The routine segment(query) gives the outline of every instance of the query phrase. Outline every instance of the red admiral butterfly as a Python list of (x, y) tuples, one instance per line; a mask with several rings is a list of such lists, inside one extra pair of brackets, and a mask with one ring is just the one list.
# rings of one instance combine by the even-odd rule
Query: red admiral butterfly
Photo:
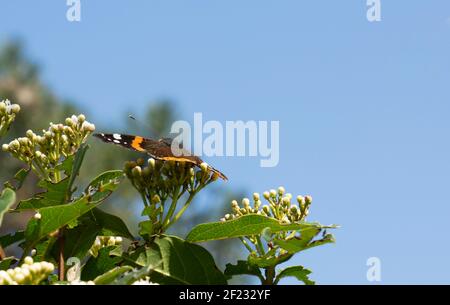
[[(137, 151), (146, 153), (155, 159), (159, 160), (185, 162), (191, 163), (200, 166), (203, 162), (199, 157), (192, 155), (188, 155), (175, 156), (171, 150), (172, 139), (167, 138), (163, 139), (155, 140), (138, 136), (118, 134), (107, 134), (102, 133), (98, 134), (92, 134), (96, 137), (107, 143), (110, 143), (118, 145)], [(220, 171), (208, 165), (209, 169), (215, 173), (224, 180), (228, 180), (228, 178)]]

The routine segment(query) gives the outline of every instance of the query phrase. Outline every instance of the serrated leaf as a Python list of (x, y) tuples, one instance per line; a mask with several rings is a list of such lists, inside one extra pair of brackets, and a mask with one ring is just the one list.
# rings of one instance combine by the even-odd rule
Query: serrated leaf
[(111, 284), (114, 285), (130, 285), (135, 282), (147, 276), (152, 272), (153, 268), (152, 266), (145, 266), (143, 267), (138, 269), (136, 268), (113, 281)]
[(225, 269), (224, 274), (227, 278), (228, 279), (236, 275), (250, 275), (257, 276), (262, 282), (264, 279), (260, 269), (256, 265), (252, 265), (247, 262), (249, 261), (238, 260), (236, 264), (237, 265), (234, 265), (230, 263), (227, 264)]
[(23, 200), (19, 203), (15, 210), (18, 211), (24, 210), (31, 209), (37, 210), (45, 207), (49, 207), (61, 205), (65, 203), (69, 180), (67, 177), (57, 183), (53, 183), (46, 180), (41, 180), (38, 184), (39, 187), (46, 190), (42, 192), (37, 194), (33, 197), (29, 199)]
[(274, 284), (278, 284), (278, 283), (282, 278), (289, 277), (294, 277), (298, 280), (302, 282), (306, 285), (314, 285), (315, 283), (314, 281), (310, 280), (308, 276), (311, 272), (310, 270), (305, 268), (302, 266), (294, 266), (286, 268), (280, 272), (279, 273), (276, 278)]
[(1, 226), (4, 214), (9, 211), (9, 210), (15, 202), (16, 198), (16, 194), (13, 190), (9, 188), (5, 188), (1, 194), (0, 195), (0, 226)]
[(104, 285), (111, 284), (116, 281), (117, 281), (120, 276), (129, 271), (133, 270), (133, 268), (129, 266), (120, 266), (122, 267), (117, 267), (108, 271), (105, 273), (98, 276), (94, 279), (94, 283), (97, 285)]
[(4, 183), (4, 186), (8, 188), (10, 188), (16, 191), (20, 189), (22, 186), (26, 178), (30, 172), (31, 170), (31, 168), (22, 168), (14, 175), (13, 179), (10, 180)]
[[(28, 223), (25, 235), (28, 249), (42, 238), (77, 219), (81, 216), (93, 209), (105, 200), (119, 184), (120, 181), (117, 176), (116, 179), (111, 179), (111, 174), (107, 172), (98, 177), (90, 184), (91, 192), (69, 204), (40, 208), (39, 212), (42, 218), (38, 220), (33, 218)], [(105, 180), (101, 179), (105, 176)]]
[(250, 265), (253, 265), (262, 268), (272, 267), (285, 262), (291, 258), (293, 254), (286, 254), (278, 256), (273, 253), (270, 252), (263, 256), (259, 256), (251, 254), (248, 257), (248, 261)]
[(318, 224), (303, 222), (299, 223), (283, 224), (273, 218), (265, 216), (252, 214), (250, 215), (245, 215), (233, 220), (222, 222), (215, 222), (198, 225), (191, 230), (186, 239), (187, 241), (194, 242), (200, 242), (240, 237), (245, 236), (260, 235), (262, 231), (269, 227), (271, 233), (275, 233), (285, 231), (300, 230), (309, 227), (319, 226), (322, 228), (331, 228), (335, 226), (322, 226)]
[(146, 250), (147, 258), (147, 265), (155, 266), (150, 276), (150, 280), (155, 283), (164, 284), (214, 284), (212, 285), (226, 284), (226, 280), (224, 275), (217, 267), (211, 254), (201, 246), (187, 242), (175, 236), (163, 236), (155, 239), (153, 244)]
[(305, 232), (303, 230), (300, 237), (295, 237), (291, 239), (287, 240), (274, 240), (273, 242), (290, 253), (295, 253), (317, 246), (329, 243), (333, 243), (335, 242), (334, 238), (332, 234), (328, 234), (321, 239), (316, 240), (312, 241), (315, 236), (321, 231), (319, 230), (316, 234), (312, 235), (313, 230), (305, 231), (311, 235), (302, 234)]

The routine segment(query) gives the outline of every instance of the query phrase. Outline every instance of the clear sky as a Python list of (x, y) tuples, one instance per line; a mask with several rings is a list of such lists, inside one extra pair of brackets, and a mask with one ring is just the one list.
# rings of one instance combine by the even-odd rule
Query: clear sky
[(229, 188), (244, 186), (250, 192), (259, 192), (282, 185), (293, 194), (311, 194), (314, 199), (310, 220), (317, 220), (325, 224), (336, 223), (342, 226), (335, 234), (338, 243), (312, 249), (297, 255), (294, 261), (313, 270), (312, 278), (323, 284), (349, 283), (368, 284), (366, 260), (374, 256), (381, 259), (382, 283), (450, 283), (449, 203), (450, 143), (450, 2), (446, 0), (419, 1), (382, 0), (382, 21), (373, 23), (366, 21), (366, 0), (326, 1), (201, 0), (129, 1), (103, 1), (81, 0), (81, 23), (68, 23), (65, 1), (48, 1), (0, 0), (0, 41), (19, 37), (26, 43), (27, 53), (41, 64), (45, 81), (61, 97), (75, 100), (100, 123), (114, 125), (125, 109), (142, 110), (148, 100), (168, 96), (176, 101), (184, 118), (192, 120), (194, 112), (202, 112), (205, 120), (280, 120), (280, 162), (276, 168), (260, 168), (258, 158), (216, 158), (208, 160), (229, 175)]

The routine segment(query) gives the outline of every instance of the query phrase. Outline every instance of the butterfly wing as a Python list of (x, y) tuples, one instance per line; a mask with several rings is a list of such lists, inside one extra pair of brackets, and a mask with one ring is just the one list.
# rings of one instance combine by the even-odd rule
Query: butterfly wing
[[(113, 134), (98, 133), (93, 135), (104, 142), (118, 145), (140, 152), (145, 152), (154, 158), (159, 160), (183, 162), (187, 162), (199, 166), (203, 163), (203, 160), (196, 156), (190, 154), (187, 150), (183, 149), (179, 150), (181, 155), (175, 155), (172, 150), (171, 143), (173, 142), (169, 139), (162, 139), (157, 141), (143, 137), (137, 136), (118, 134), (117, 133)], [(210, 170), (217, 174), (221, 178), (224, 180), (229, 180), (226, 176), (215, 168), (208, 166)]]

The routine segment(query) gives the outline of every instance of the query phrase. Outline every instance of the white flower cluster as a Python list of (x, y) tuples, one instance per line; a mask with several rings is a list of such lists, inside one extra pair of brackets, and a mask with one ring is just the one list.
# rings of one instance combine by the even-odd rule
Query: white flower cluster
[(48, 173), (64, 158), (74, 154), (90, 134), (95, 130), (95, 126), (87, 121), (84, 114), (70, 117), (66, 119), (66, 125), (60, 124), (55, 124), (51, 123), (48, 129), (42, 131), (42, 135), (36, 135), (32, 130), (28, 130), (25, 137), (21, 137), (13, 140), (8, 144), (2, 144), (2, 150), (10, 153), (16, 158), (31, 165), (34, 171), (41, 177), (48, 179)]
[(19, 267), (14, 268), (4, 271), (0, 271), (0, 285), (35, 285), (48, 278), (48, 277), (55, 269), (53, 264), (45, 261), (41, 262), (34, 262), (31, 257), (26, 257), (23, 264)]
[(117, 237), (111, 236), (97, 236), (96, 239), (89, 252), (92, 256), (97, 257), (99, 250), (105, 247), (110, 246), (121, 245), (123, 240), (122, 237), (118, 236)]
[(143, 278), (132, 283), (132, 285), (160, 285), (157, 283), (150, 282), (150, 278), (148, 276), (144, 278)]
[(284, 187), (280, 186), (277, 191), (273, 189), (263, 193), (263, 197), (269, 203), (262, 206), (259, 193), (253, 193), (253, 206), (251, 206), (250, 201), (247, 197), (242, 200), (242, 206), (240, 206), (236, 200), (232, 201), (231, 205), (233, 213), (231, 214), (227, 214), (219, 220), (224, 221), (231, 220), (247, 214), (256, 214), (276, 218), (282, 223), (289, 223), (301, 221), (305, 219), (309, 212), (309, 207), (312, 202), (312, 196), (297, 196), (297, 205), (291, 203), (292, 198), (292, 194), (288, 193), (286, 195)]
[(3, 136), (9, 128), (11, 124), (14, 120), (16, 115), (20, 110), (20, 106), (17, 104), (13, 104), (8, 100), (4, 100), (0, 102), (0, 136)]

